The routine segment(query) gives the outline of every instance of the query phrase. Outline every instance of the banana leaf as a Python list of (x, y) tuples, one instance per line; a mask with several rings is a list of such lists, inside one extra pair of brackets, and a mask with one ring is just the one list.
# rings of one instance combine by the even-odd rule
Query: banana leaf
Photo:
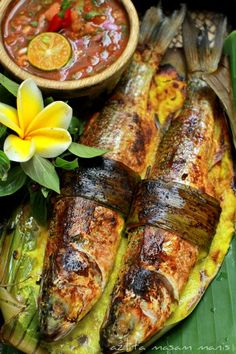
[(14, 348), (10, 347), (6, 345), (5, 344), (2, 348), (2, 350), (0, 346), (0, 353), (3, 354), (21, 354), (23, 353)]
[(2, 340), (27, 353), (32, 352), (42, 354), (46, 351), (39, 349), (38, 330), (38, 318), (37, 303), (39, 291), (43, 258), (46, 242), (46, 232), (39, 226), (31, 215), (28, 205), (20, 208), (10, 220), (2, 232), (0, 240), (0, 256), (1, 260), (0, 269), (0, 309), (2, 313), (4, 321), (0, 334)]

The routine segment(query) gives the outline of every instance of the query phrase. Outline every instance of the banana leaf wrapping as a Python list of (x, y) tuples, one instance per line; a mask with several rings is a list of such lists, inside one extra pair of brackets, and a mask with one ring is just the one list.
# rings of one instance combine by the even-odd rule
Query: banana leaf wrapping
[(197, 245), (208, 249), (214, 236), (219, 217), (221, 210), (217, 200), (202, 192), (189, 186), (178, 183), (167, 183), (161, 180), (145, 180), (139, 183), (127, 224), (128, 229), (135, 227), (150, 224), (148, 225), (158, 226), (165, 230), (176, 231), (181, 237), (190, 241)]
[(121, 163), (107, 158), (101, 157), (83, 161), (82, 161), (79, 168), (73, 173), (65, 173), (62, 179), (61, 188), (61, 193), (60, 197), (71, 197), (78, 196), (93, 200), (105, 206), (120, 212), (126, 218), (128, 215), (132, 199), (133, 191), (140, 178), (138, 175)]

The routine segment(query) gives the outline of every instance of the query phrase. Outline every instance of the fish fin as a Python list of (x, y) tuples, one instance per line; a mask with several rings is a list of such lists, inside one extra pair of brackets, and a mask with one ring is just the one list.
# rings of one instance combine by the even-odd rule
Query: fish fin
[(214, 46), (212, 50), (212, 67), (210, 72), (215, 72), (213, 71), (217, 70), (219, 62), (221, 58), (223, 46), (225, 38), (227, 31), (227, 19), (223, 15), (219, 15), (219, 18), (217, 23), (215, 39), (214, 44)]
[(224, 108), (227, 114), (228, 120), (231, 128), (232, 140), (236, 150), (236, 109), (233, 98), (233, 93), (231, 84), (230, 71), (229, 63), (227, 57), (223, 57), (221, 62), (217, 70), (213, 73), (203, 75), (203, 78), (212, 89), (218, 97)]
[(157, 24), (160, 24), (163, 19), (163, 15), (161, 7), (159, 2), (159, 5), (156, 7), (151, 7), (146, 11), (141, 23), (140, 28), (139, 41), (139, 45), (143, 46), (141, 45), (147, 44), (152, 42), (152, 34)]
[(218, 65), (221, 57), (225, 34), (226, 34), (226, 26), (227, 24), (226, 17), (219, 15), (216, 18), (216, 30), (214, 42), (212, 49), (210, 43), (208, 36), (208, 31), (206, 25), (202, 31), (197, 29), (190, 15), (186, 15), (183, 25), (183, 44), (189, 73), (211, 73), (217, 70)]
[(199, 54), (198, 49), (198, 38), (199, 32), (195, 25), (194, 24), (189, 14), (187, 14), (183, 23), (183, 43), (185, 55), (186, 60), (189, 72), (193, 73), (201, 70)]
[(183, 22), (185, 16), (186, 10), (186, 6), (182, 3), (180, 10), (174, 11), (170, 17), (164, 15), (162, 10), (161, 1), (157, 7), (152, 7), (147, 10), (142, 21), (140, 28), (139, 46), (141, 47), (146, 45), (155, 46), (155, 48), (161, 55), (165, 52), (174, 36), (175, 36), (178, 29)]

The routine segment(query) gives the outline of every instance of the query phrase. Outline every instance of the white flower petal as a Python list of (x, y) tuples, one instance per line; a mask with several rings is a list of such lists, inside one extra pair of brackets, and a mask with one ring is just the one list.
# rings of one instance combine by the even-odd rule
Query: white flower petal
[(35, 151), (35, 145), (33, 141), (34, 140), (24, 140), (19, 137), (15, 135), (9, 135), (6, 139), (4, 143), (4, 151), (8, 158), (12, 161), (21, 162), (25, 162), (27, 161), (34, 155)]
[(20, 86), (18, 90), (17, 97), (17, 108), (18, 112), (19, 124), (22, 130), (26, 132), (28, 126), (43, 108), (44, 107), (42, 94), (38, 87), (32, 79), (26, 79)]

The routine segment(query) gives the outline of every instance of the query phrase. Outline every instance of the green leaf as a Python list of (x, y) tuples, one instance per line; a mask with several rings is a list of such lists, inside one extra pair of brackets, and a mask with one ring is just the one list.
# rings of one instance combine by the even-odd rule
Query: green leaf
[(8, 176), (6, 181), (0, 181), (0, 197), (5, 196), (7, 196), (13, 194), (19, 190), (25, 183), (26, 179), (26, 176), (20, 166), (17, 166), (13, 168), (8, 172)]
[(10, 161), (4, 152), (0, 150), (0, 180), (2, 181), (6, 181), (7, 179), (8, 174), (7, 174), (10, 168)]
[(32, 191), (30, 188), (30, 201), (31, 211), (32, 215), (40, 225), (46, 225), (47, 221), (47, 200), (44, 196), (41, 190), (36, 191)]
[(38, 21), (33, 21), (29, 24), (31, 24), (31, 26), (36, 27), (38, 26)]
[(232, 31), (225, 40), (224, 43), (224, 53), (228, 55), (229, 55), (230, 65), (231, 77), (232, 87), (233, 89), (234, 101), (236, 105), (236, 57), (235, 53), (236, 49), (236, 31)]
[(46, 198), (47, 198), (50, 192), (50, 190), (44, 187), (42, 187), (41, 190), (41, 192), (45, 199)]
[(64, 17), (66, 10), (70, 8), (71, 6), (72, 0), (62, 0), (61, 6), (61, 10), (58, 15), (59, 17), (64, 18)]
[(14, 96), (4, 87), (0, 84), (0, 101), (11, 106), (14, 106), (16, 102), (15, 103), (16, 99), (15, 96)]
[(73, 136), (73, 140), (76, 141), (78, 141), (79, 137), (82, 133), (84, 129), (85, 123), (85, 121), (83, 121), (78, 118), (74, 116), (73, 116), (71, 120), (71, 121), (70, 125), (68, 129), (69, 133)]
[(0, 124), (0, 138), (2, 138), (6, 132), (7, 128), (7, 127), (2, 124)]
[(236, 353), (236, 280), (235, 282), (236, 266), (235, 256), (236, 250), (236, 237), (234, 237), (228, 253), (225, 258), (223, 265), (214, 281), (210, 285), (194, 312), (183, 321), (172, 329), (171, 331), (157, 341), (151, 348), (144, 353), (151, 354), (157, 354), (194, 353), (204, 354), (207, 353)]
[(20, 354), (23, 352), (21, 352), (16, 349), (12, 347), (10, 347), (4, 344), (3, 347), (2, 351), (0, 351), (0, 353), (5, 354)]
[(73, 161), (68, 161), (64, 159), (60, 158), (62, 157), (57, 157), (55, 163), (54, 162), (55, 167), (60, 168), (67, 170), (72, 170), (76, 169), (79, 165), (78, 163), (78, 159), (74, 159)]
[(54, 102), (54, 100), (52, 96), (50, 96), (46, 98), (45, 97), (44, 104), (46, 106)]
[(108, 152), (108, 150), (98, 149), (98, 148), (86, 146), (81, 144), (73, 143), (72, 143), (68, 149), (71, 153), (79, 157), (84, 158), (92, 158), (103, 155), (104, 154)]
[(97, 11), (91, 11), (89, 12), (84, 14), (84, 18), (87, 20), (89, 20), (95, 17), (100, 15), (101, 14)]
[(46, 159), (38, 155), (34, 155), (29, 161), (22, 163), (21, 162), (21, 166), (26, 175), (28, 176), (34, 181), (38, 183), (42, 186), (52, 190), (58, 193), (60, 193), (59, 181), (59, 178), (53, 164)]
[(19, 86), (20, 85), (15, 82), (11, 80), (4, 75), (0, 73), (0, 84), (6, 88), (10, 93), (16, 97), (17, 95), (18, 90)]

